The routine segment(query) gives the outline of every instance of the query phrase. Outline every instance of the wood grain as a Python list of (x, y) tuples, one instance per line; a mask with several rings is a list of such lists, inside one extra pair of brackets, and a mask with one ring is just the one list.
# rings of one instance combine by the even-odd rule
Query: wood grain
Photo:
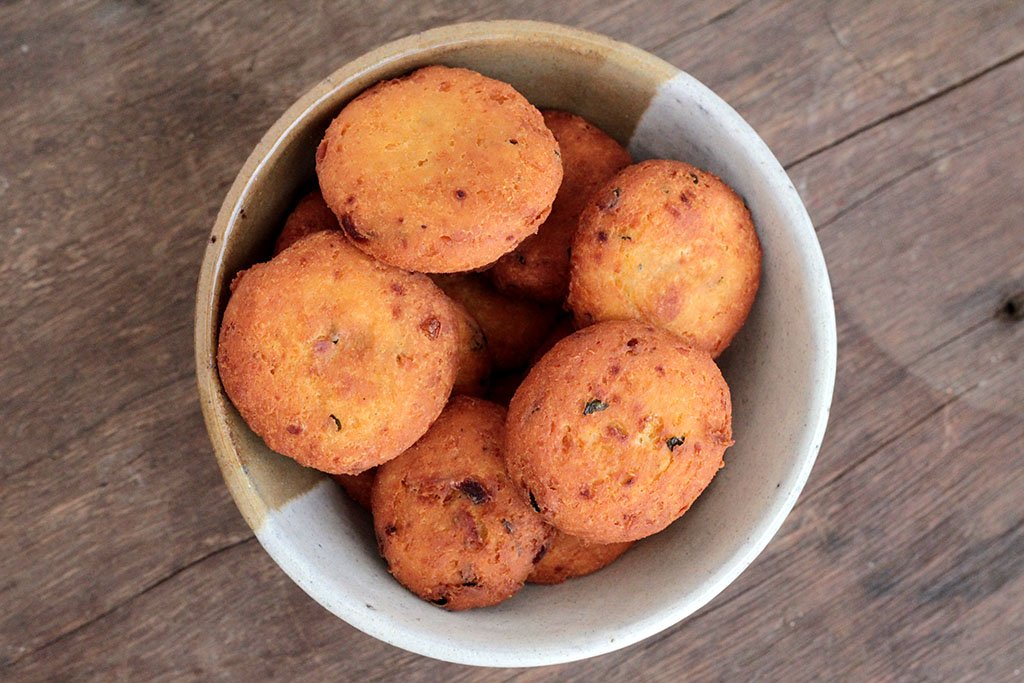
[[(1024, 108), (1024, 4), (999, 2), (731, 2), (417, 3), (130, 3), (110, 0), (72, 4), (17, 2), (0, 5), (0, 266), (0, 541), (0, 678), (14, 680), (630, 680), (1006, 680), (1021, 674), (1024, 645), (1024, 358), (1024, 325), (1010, 301), (1024, 291), (1024, 234), (1020, 221)], [(285, 577), (253, 539), (221, 482), (199, 415), (192, 370), (192, 296), (205, 237), (227, 186), (261, 133), (297, 95), (335, 67), (386, 40), (449, 22), (502, 17), (545, 19), (590, 28), (653, 51), (703, 80), (740, 110), (788, 166), (817, 226), (835, 289), (841, 362), (829, 432), (805, 493), (779, 535), (748, 571), (697, 616), (631, 648), (581, 663), (536, 670), (480, 670), (437, 662), (392, 648), (354, 630), (316, 605)]]

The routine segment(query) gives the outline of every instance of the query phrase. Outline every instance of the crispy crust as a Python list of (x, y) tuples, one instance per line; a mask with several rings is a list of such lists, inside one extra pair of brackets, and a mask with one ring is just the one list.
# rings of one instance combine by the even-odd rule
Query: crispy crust
[(695, 347), (706, 349), (716, 358), (729, 344), (746, 319), (758, 290), (762, 251), (749, 213), (741, 198), (716, 176), (679, 161), (652, 160), (628, 167), (594, 194), (583, 212), (573, 245), (569, 302), (579, 327), (601, 320), (638, 319), (669, 329)]
[(496, 369), (503, 370), (523, 368), (528, 364), (534, 352), (542, 343), (553, 327), (558, 314), (558, 309), (528, 300), (506, 296), (494, 289), (480, 274), (456, 274), (432, 277), (447, 295), (460, 304), (478, 321), (485, 334)]
[(395, 457), (418, 439), (441, 411), (451, 391), (457, 367), (457, 315), (449, 300), (424, 276), (407, 273), (374, 261), (353, 247), (339, 233), (327, 231), (307, 236), (267, 263), (252, 266), (237, 283), (223, 316), (218, 347), (218, 366), (223, 387), (245, 421), (273, 449), (303, 464), (331, 473), (355, 474)]
[(458, 272), (489, 265), (536, 231), (547, 216), (563, 175), (557, 144), (538, 110), (511, 86), (466, 69), (429, 66), (398, 79), (378, 83), (348, 104), (330, 125), (317, 151), (317, 172), (325, 200), (338, 217), (343, 230), (359, 248), (381, 260), (404, 269), (425, 272)]
[(723, 464), (723, 452), (732, 444), (730, 391), (708, 352), (692, 349), (668, 332), (632, 320), (597, 323), (562, 340), (537, 363), (513, 397), (508, 414), (505, 452), (508, 470), (525, 499), (533, 501), (549, 523), (564, 532), (596, 544), (635, 540), (659, 531), (685, 512)]
[(571, 578), (584, 576), (595, 572), (611, 564), (633, 545), (631, 541), (607, 544), (589, 543), (578, 538), (561, 532), (556, 532), (544, 556), (529, 575), (528, 582), (538, 584), (559, 584)]
[(497, 405), (468, 397), (455, 397), (421, 440), (399, 457), (379, 468), (372, 492), (374, 526), (381, 552), (396, 579), (418, 596), (452, 611), (494, 605), (514, 595), (522, 586), (553, 531), (519, 496), (506, 473), (501, 452), (506, 411)]
[(560, 145), (564, 174), (550, 214), (536, 234), (526, 239), (511, 253), (500, 258), (490, 272), (497, 287), (504, 292), (548, 302), (560, 302), (565, 299), (569, 284), (569, 253), (580, 215), (590, 194), (632, 161), (629, 153), (611, 137), (581, 117), (563, 111), (543, 110), (544, 121)]

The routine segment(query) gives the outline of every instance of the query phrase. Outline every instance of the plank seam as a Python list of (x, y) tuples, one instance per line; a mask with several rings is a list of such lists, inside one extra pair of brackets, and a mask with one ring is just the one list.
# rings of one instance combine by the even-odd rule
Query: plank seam
[(716, 23), (733, 15), (739, 10), (748, 5), (753, 0), (744, 0), (734, 6), (712, 17), (704, 23), (686, 30), (662, 41), (647, 51), (655, 52), (687, 36), (704, 29)]
[[(51, 453), (56, 455), (66, 450), (71, 444), (80, 439), (87, 436), (92, 432), (136, 402), (143, 400), (180, 382), (194, 376), (194, 369), (190, 369), (186, 372), (148, 390), (127, 399), (103, 416), (69, 436), (56, 445), (48, 449)], [(52, 466), (53, 463), (48, 460), (35, 459), (28, 462), (3, 476), (8, 481), (25, 471), (39, 465)]]
[(177, 568), (144, 588), (140, 591), (125, 599), (106, 610), (69, 630), (56, 636), (39, 646), (23, 653), (16, 657), (0, 664), (0, 669), (9, 669), (26, 658), (41, 652), (56, 644), (73, 636), (77, 633), (117, 612), (151, 591), (168, 582), (178, 575), (202, 563), (211, 558), (255, 540), (255, 535), (250, 535), (240, 540), (231, 542)]
[(815, 227), (815, 231), (820, 234), (828, 227), (856, 209), (881, 196), (900, 183), (918, 173), (924, 171), (948, 158), (971, 148), (1007, 131), (1011, 130), (1019, 124), (1012, 124), (997, 129), (974, 140), (960, 144), (907, 170), (880, 186), (872, 190), (866, 195), (843, 208), (830, 218)]
[(878, 126), (901, 116), (941, 98), (948, 94), (1024, 57), (1024, 49), (1013, 54), (931, 94), (851, 131), (833, 141), (804, 154), (783, 165), (787, 171), (796, 166), (865, 133)]
[(887, 439), (863, 456), (853, 462), (829, 479), (803, 495), (804, 500), (811, 500), (836, 484), (853, 471), (893, 444), (943, 411), (979, 385), (975, 384), (969, 388), (949, 398), (918, 419), (906, 426), (903, 430)]

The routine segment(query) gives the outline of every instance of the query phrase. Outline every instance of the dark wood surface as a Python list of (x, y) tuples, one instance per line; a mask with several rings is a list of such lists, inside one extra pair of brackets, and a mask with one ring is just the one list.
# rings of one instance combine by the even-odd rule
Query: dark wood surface
[[(9, 2), (0, 6), (0, 574), (0, 680), (632, 680), (745, 681), (1016, 680), (1024, 671), (1024, 146), (1024, 2), (988, 2), (573, 2), (353, 3)], [(533, 670), (476, 669), (433, 661), (385, 645), (349, 627), (307, 598), (260, 549), (223, 486), (202, 424), (192, 371), (193, 292), (206, 237), (227, 186), (262, 133), (301, 92), (341, 64), (384, 41), (445, 23), (492, 18), (535, 18), (581, 26), (636, 44), (688, 71), (720, 93), (759, 131), (788, 169), (816, 224), (833, 282), (839, 328), (839, 370), (829, 431), (807, 488), (774, 542), (732, 586), (691, 619), (631, 648), (584, 662)]]

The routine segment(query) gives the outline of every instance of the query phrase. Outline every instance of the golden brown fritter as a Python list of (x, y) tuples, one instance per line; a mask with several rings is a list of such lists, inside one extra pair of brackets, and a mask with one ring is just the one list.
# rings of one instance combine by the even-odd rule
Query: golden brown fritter
[(218, 367), (223, 388), (245, 421), (273, 449), (303, 464), (331, 473), (358, 473), (392, 458), (413, 444), (427, 429), (447, 402), (457, 370), (458, 317), (449, 300), (426, 276), (411, 274), (377, 262), (353, 247), (339, 232), (325, 231), (305, 237), (267, 263), (252, 266), (236, 284), (224, 314), (218, 346)]
[(749, 213), (741, 198), (716, 176), (679, 161), (654, 160), (628, 167), (594, 194), (583, 212), (573, 246), (569, 302), (579, 327), (601, 320), (639, 319), (670, 330), (695, 347), (705, 349), (716, 357), (726, 348), (747, 317), (758, 289), (761, 264), (761, 248)]
[(590, 542), (607, 543), (635, 540), (660, 531), (685, 512), (723, 464), (723, 452), (732, 444), (730, 391), (709, 353), (693, 349), (671, 333), (636, 321), (609, 321), (590, 326), (560, 341), (535, 365), (514, 396), (508, 414), (505, 453), (509, 475), (532, 505), (557, 529)]
[(343, 230), (359, 248), (385, 262), (409, 270), (425, 272), (459, 272), (489, 265), (535, 232), (547, 216), (563, 175), (558, 146), (539, 111), (511, 86), (466, 69), (430, 66), (398, 79), (378, 83), (350, 102), (330, 125), (317, 151), (317, 172), (325, 200), (338, 217)]
[(611, 564), (633, 545), (632, 541), (607, 544), (589, 543), (578, 538), (559, 531), (554, 536), (541, 560), (529, 575), (528, 582), (538, 584), (559, 584), (571, 578), (584, 576), (595, 572)]
[(455, 274), (433, 277), (434, 281), (446, 294), (465, 308), (481, 326), (487, 339), (496, 370), (518, 369), (526, 366), (534, 353), (552, 329), (558, 314), (558, 308), (545, 306), (529, 300), (512, 298), (497, 291), (480, 274)]
[(544, 120), (560, 146), (564, 175), (550, 214), (537, 233), (523, 241), (513, 252), (502, 257), (490, 271), (495, 284), (502, 291), (547, 302), (560, 302), (566, 298), (569, 282), (569, 257), (572, 241), (577, 229), (580, 214), (591, 194), (606, 181), (632, 162), (629, 153), (611, 137), (579, 116), (561, 111), (548, 110), (543, 112)]
[(518, 494), (507, 475), (501, 452), (504, 430), (505, 409), (491, 403), (467, 397), (455, 397), (426, 434), (412, 448), (379, 469), (371, 495), (374, 526), (382, 554), (396, 579), (417, 595), (447, 609), (460, 610), (496, 604), (514, 595), (522, 586), (552, 531)]
[(319, 190), (314, 190), (301, 199), (286, 219), (285, 224), (274, 246), (273, 252), (275, 256), (288, 247), (307, 235), (326, 230), (339, 230), (339, 224), (333, 213), (324, 201), (322, 195)]

